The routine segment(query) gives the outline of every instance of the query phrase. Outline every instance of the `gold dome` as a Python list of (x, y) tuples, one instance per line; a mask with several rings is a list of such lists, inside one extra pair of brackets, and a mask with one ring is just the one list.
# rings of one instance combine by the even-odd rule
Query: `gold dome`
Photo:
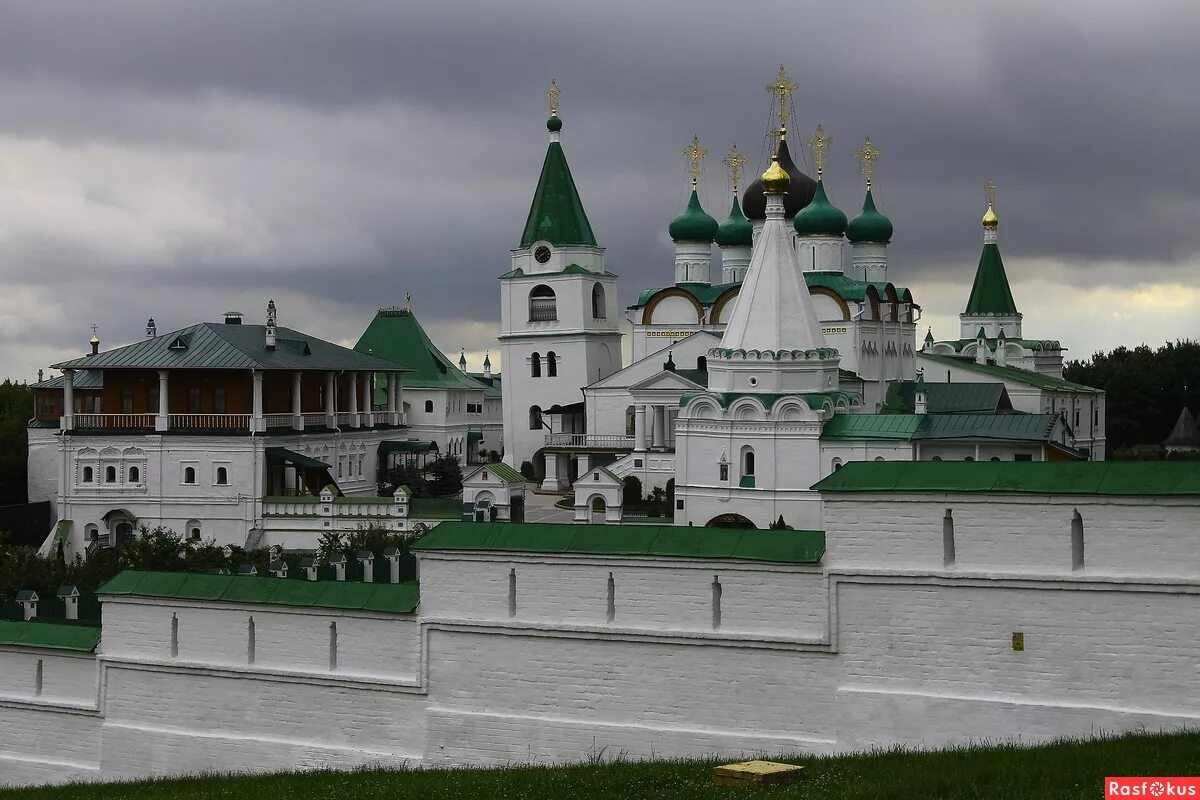
[(990, 204), (982, 218), (982, 224), (985, 229), (996, 229), (998, 226), (998, 218), (991, 205)]
[(790, 177), (786, 171), (779, 165), (778, 154), (774, 154), (769, 168), (761, 176), (760, 180), (765, 194), (770, 195), (782, 195), (787, 193)]

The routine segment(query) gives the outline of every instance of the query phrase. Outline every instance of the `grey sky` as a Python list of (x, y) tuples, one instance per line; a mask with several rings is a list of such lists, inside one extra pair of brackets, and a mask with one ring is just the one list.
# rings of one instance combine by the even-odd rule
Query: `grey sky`
[(939, 335), (964, 303), (979, 247), (983, 180), (998, 180), (1001, 244), (1029, 334), (1063, 338), (1076, 356), (1116, 343), (1200, 335), (1200, 296), (1196, 292), (1200, 243), (1200, 156), (1191, 140), (1200, 123), (1194, 83), (1200, 69), (1196, 4), (883, 2), (844, 4), (658, 2), (402, 2), (16, 0), (0, 5), (0, 362), (17, 377), (81, 350), (95, 321), (107, 346), (135, 339), (150, 314), (164, 331), (239, 308), (256, 320), (274, 296), (284, 324), (343, 341), (356, 339), (377, 306), (401, 302), (406, 290), (440, 347), (484, 350), (498, 323), (497, 283), (522, 227), (545, 147), (545, 86), (554, 76), (562, 88), (563, 142), (586, 207), (626, 299), (672, 278), (668, 220), (684, 206), (687, 188), (682, 146), (696, 133), (710, 150), (701, 199), (715, 217), (728, 211), (727, 186), (719, 158), (735, 141), (763, 167), (770, 100), (763, 90), (781, 61), (802, 87), (794, 100), (802, 139), (821, 121), (835, 140), (827, 177), (833, 201), (853, 215), (863, 192), (852, 153), (868, 134), (883, 153), (877, 179), (879, 204), (895, 223), (890, 279), (913, 288)]

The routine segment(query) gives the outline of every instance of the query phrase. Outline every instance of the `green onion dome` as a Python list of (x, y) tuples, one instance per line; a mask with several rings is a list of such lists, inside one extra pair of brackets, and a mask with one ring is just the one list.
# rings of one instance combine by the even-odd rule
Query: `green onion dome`
[(813, 198), (810, 203), (796, 214), (793, 225), (797, 234), (801, 236), (843, 236), (847, 229), (847, 217), (842, 211), (829, 202), (822, 181), (819, 177)]
[(562, 120), (554, 113), (547, 121), (546, 126), (549, 132), (557, 132), (561, 130), (562, 126)]
[(693, 188), (688, 205), (684, 212), (674, 218), (669, 226), (669, 234), (674, 241), (712, 242), (717, 235), (719, 227), (717, 221), (705, 212), (701, 206), (696, 189)]
[(868, 188), (861, 213), (849, 221), (846, 234), (848, 239), (854, 243), (888, 243), (893, 233), (893, 224), (876, 209), (870, 188)]
[(716, 236), (716, 243), (720, 246), (726, 247), (731, 246), (752, 246), (753, 238), (753, 224), (745, 218), (736, 195), (735, 194), (729, 216), (726, 220), (720, 223)]

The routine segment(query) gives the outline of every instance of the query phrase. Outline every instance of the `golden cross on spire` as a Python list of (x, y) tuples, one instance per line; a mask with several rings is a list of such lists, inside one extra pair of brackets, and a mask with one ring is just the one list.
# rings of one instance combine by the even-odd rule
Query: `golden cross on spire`
[(556, 116), (558, 111), (558, 102), (560, 91), (556, 85), (556, 81), (552, 80), (549, 88), (546, 94), (549, 99), (549, 103), (551, 116)]
[(742, 167), (748, 162), (748, 158), (738, 150), (737, 146), (735, 143), (730, 152), (721, 161), (728, 167), (734, 195), (738, 193), (740, 179)]
[(709, 151), (701, 146), (698, 136), (694, 136), (690, 145), (682, 151), (683, 156), (689, 160), (689, 170), (692, 180), (692, 189), (696, 188), (701, 168), (701, 162), (704, 157), (707, 156)]
[(815, 135), (807, 143), (814, 149), (814, 159), (819, 179), (822, 175), (826, 161), (826, 150), (833, 140), (827, 136), (821, 124), (818, 124)]
[(791, 93), (798, 89), (799, 85), (790, 80), (783, 65), (781, 63), (776, 82), (765, 86), (766, 92), (776, 95), (779, 107), (779, 128), (781, 136), (786, 134), (787, 112), (787, 106)]
[(853, 156), (862, 161), (862, 172), (866, 180), (868, 190), (872, 183), (874, 168), (874, 162), (881, 155), (879, 151), (873, 147), (870, 137), (866, 137), (864, 144)]
[(98, 328), (97, 324), (92, 323), (91, 328), (93, 334), (94, 336), (97, 332)]
[(997, 186), (996, 182), (989, 179), (985, 184), (985, 191), (986, 203), (989, 208), (993, 207), (995, 203), (995, 193)]

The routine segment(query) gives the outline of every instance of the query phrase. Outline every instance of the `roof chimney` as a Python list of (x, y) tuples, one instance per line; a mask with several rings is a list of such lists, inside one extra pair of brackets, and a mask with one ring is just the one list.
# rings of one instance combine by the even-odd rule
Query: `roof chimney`
[(147, 322), (146, 329), (146, 338), (154, 338), (157, 334), (155, 321), (153, 317), (150, 317)]
[(267, 350), (274, 350), (276, 346), (277, 329), (276, 331), (277, 311), (273, 298), (268, 302), (265, 335), (265, 345)]
[(38, 383), (41, 383), (43, 380), (43, 369), (38, 368)]
[(224, 324), (237, 325), (242, 324), (242, 313), (239, 311), (227, 311), (223, 313), (224, 320)]

